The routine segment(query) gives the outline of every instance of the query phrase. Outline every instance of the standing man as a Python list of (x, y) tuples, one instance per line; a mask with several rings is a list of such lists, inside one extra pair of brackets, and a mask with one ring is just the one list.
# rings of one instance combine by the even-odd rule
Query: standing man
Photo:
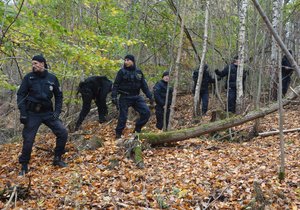
[[(282, 59), (282, 94), (284, 97), (287, 92), (291, 81), (291, 76), (293, 72), (293, 69), (291, 64), (287, 58), (287, 57), (285, 54)], [(290, 49), (289, 51), (292, 56), (292, 52)]]
[[(202, 102), (202, 115), (205, 115), (208, 110), (209, 94), (209, 84), (211, 83), (215, 83), (215, 81), (211, 76), (208, 71), (208, 65), (206, 64), (205, 63), (204, 68), (203, 76), (202, 80), (200, 92), (200, 98)], [(198, 68), (194, 70), (193, 75), (194, 86), (193, 89), (193, 94), (195, 94), (197, 82), (198, 80), (199, 70), (199, 66)]]
[[(67, 130), (59, 119), (62, 107), (63, 95), (58, 80), (55, 75), (52, 74), (47, 71), (47, 66), (45, 58), (41, 55), (37, 55), (32, 58), (32, 71), (25, 76), (17, 93), (17, 101), (20, 112), (20, 122), (25, 125), (22, 133), (23, 139), (23, 144), (22, 153), (19, 158), (19, 162), (22, 166), (19, 175), (25, 175), (28, 171), (28, 165), (30, 158), (35, 137), (39, 128), (42, 123), (50, 128), (56, 136), (56, 145), (53, 163), (54, 166), (65, 167), (68, 165), (60, 158), (64, 153), (65, 146), (68, 136)], [(52, 98), (54, 94), (55, 105), (53, 110)]]
[[(136, 122), (134, 131), (139, 133), (144, 125), (147, 123), (150, 117), (150, 110), (142, 96), (139, 95), (141, 89), (150, 100), (151, 103), (153, 103), (152, 95), (149, 89), (143, 74), (141, 70), (137, 68), (135, 63), (135, 59), (133, 55), (126, 55), (124, 59), (124, 63), (123, 68), (119, 70), (115, 79), (112, 90), (112, 103), (118, 107), (119, 111), (119, 116), (117, 126), (115, 130), (116, 132), (116, 139), (121, 138), (122, 132), (126, 125), (127, 118), (128, 112), (128, 108), (132, 107), (139, 113), (140, 117)], [(118, 100), (118, 94), (121, 95)]]
[(227, 76), (226, 86), (227, 85), (229, 84), (230, 85), (225, 87), (229, 88), (228, 90), (227, 101), (228, 107), (228, 111), (234, 113), (236, 112), (236, 95), (237, 91), (236, 88), (237, 72), (239, 61), (238, 56), (235, 56), (231, 64), (226, 66), (222, 71), (220, 71), (217, 69), (216, 68), (215, 72), (218, 76), (223, 77)]
[[(156, 127), (161, 130), (162, 130), (163, 126), (164, 113), (165, 109), (165, 105), (167, 92), (169, 79), (169, 71), (165, 71), (162, 76), (162, 80), (158, 81), (155, 85), (153, 89), (154, 91), (154, 96), (156, 104), (155, 108), (156, 112), (156, 118), (157, 122), (156, 123)], [(166, 118), (166, 126), (168, 126), (169, 120), (170, 110), (170, 106), (172, 102), (172, 98), (173, 88), (169, 87), (168, 100), (166, 109), (167, 113)]]
[(83, 105), (82, 103), (82, 108), (75, 127), (75, 131), (77, 131), (85, 118), (89, 112), (91, 108), (91, 103), (94, 99), (98, 109), (98, 111), (99, 123), (103, 123), (107, 120), (106, 119), (105, 117), (108, 112), (107, 106), (106, 103), (106, 99), (108, 94), (111, 90), (112, 86), (112, 82), (105, 76), (92, 76), (88, 78), (80, 83), (78, 89), (78, 93), (81, 93), (82, 99)]

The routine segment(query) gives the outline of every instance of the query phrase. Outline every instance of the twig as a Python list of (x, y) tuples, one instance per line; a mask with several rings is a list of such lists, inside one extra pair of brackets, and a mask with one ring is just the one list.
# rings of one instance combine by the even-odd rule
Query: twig
[(229, 185), (219, 194), (217, 198), (216, 198), (212, 201), (209, 203), (208, 204), (203, 210), (207, 210), (211, 204), (215, 203), (223, 194), (228, 188), (234, 184), (236, 184), (234, 183), (230, 185)]
[(8, 202), (7, 203), (4, 208), (4, 210), (8, 209), (8, 207), (10, 204), (12, 200), (16, 193), (17, 186), (14, 186), (13, 191)]

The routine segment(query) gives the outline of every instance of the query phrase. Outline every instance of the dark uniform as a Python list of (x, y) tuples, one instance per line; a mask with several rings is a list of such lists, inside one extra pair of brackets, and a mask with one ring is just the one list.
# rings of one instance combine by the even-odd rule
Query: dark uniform
[[(203, 76), (201, 85), (200, 94), (200, 98), (202, 102), (202, 114), (206, 114), (206, 113), (208, 109), (209, 95), (209, 84), (211, 83), (215, 83), (215, 81), (211, 76), (208, 71), (208, 65), (205, 65), (204, 68)], [(193, 73), (193, 82), (194, 80), (193, 94), (195, 94), (195, 91), (198, 79), (199, 72), (199, 68), (197, 68)]]
[[(62, 154), (64, 154), (64, 150), (68, 135), (67, 130), (59, 119), (62, 107), (63, 97), (57, 77), (46, 70), (39, 72), (32, 71), (25, 76), (17, 93), (17, 101), (21, 116), (20, 121), (25, 125), (22, 133), (23, 137), (23, 144), (22, 153), (18, 160), (22, 165), (22, 167), (20, 175), (24, 175), (28, 170), (27, 165), (29, 162), (35, 137), (39, 127), (43, 123), (50, 128), (57, 137), (56, 142), (55, 155), (53, 163), (54, 164), (65, 168), (66, 164), (61, 159)], [(43, 56), (34, 56), (32, 60), (43, 63), (47, 69), (46, 61)], [(52, 98), (54, 94), (55, 100), (55, 107), (53, 111)]]
[(99, 122), (102, 123), (106, 121), (105, 117), (108, 112), (106, 102), (107, 95), (111, 90), (112, 86), (112, 82), (105, 76), (91, 76), (79, 84), (78, 90), (81, 94), (83, 103), (82, 105), (82, 109), (81, 111), (75, 127), (75, 130), (79, 130), (78, 129), (89, 112), (91, 108), (91, 104), (92, 100), (95, 100), (96, 106), (97, 104), (98, 112)]
[[(154, 93), (154, 97), (156, 104), (155, 108), (156, 112), (156, 117), (157, 123), (156, 121), (156, 126), (158, 129), (162, 129), (163, 128), (164, 108), (166, 99), (168, 84), (168, 82), (162, 79), (158, 82), (157, 82), (153, 88)], [(166, 126), (168, 126), (169, 120), (170, 110), (170, 106), (172, 102), (172, 98), (173, 88), (171, 87), (169, 87), (168, 101), (167, 104)], [(163, 77), (169, 75), (169, 73), (168, 71), (163, 73)]]
[[(141, 70), (136, 68), (135, 63), (134, 56), (130, 55), (126, 55), (125, 59), (132, 61), (134, 65), (126, 67), (124, 62), (124, 67), (118, 71), (117, 75), (114, 82), (112, 90), (112, 102), (118, 106), (119, 110), (119, 114), (118, 123), (116, 129), (116, 138), (121, 137), (122, 132), (126, 125), (127, 118), (128, 112), (128, 108), (131, 106), (139, 113), (140, 117), (136, 122), (135, 127), (135, 132), (141, 132), (142, 127), (147, 123), (150, 117), (150, 111), (143, 97), (139, 95), (141, 89), (152, 102), (152, 95), (145, 80), (144, 76)], [(121, 96), (117, 99), (118, 94)]]
[[(222, 71), (216, 70), (215, 71), (215, 72), (218, 76), (223, 77), (227, 76), (227, 80), (229, 80), (228, 95), (227, 101), (228, 105), (228, 111), (234, 113), (235, 113), (236, 109), (236, 94), (237, 92), (236, 87), (237, 73), (237, 69), (238, 67), (234, 62), (229, 65), (226, 66)], [(237, 61), (239, 57), (235, 57), (235, 61)], [(226, 80), (226, 84), (227, 86), (227, 82)]]
[[(293, 72), (293, 69), (291, 64), (287, 58), (287, 57), (285, 54), (282, 59), (282, 93), (284, 97), (287, 92), (291, 81), (291, 76)], [(292, 51), (288, 51), (291, 53), (292, 55)]]

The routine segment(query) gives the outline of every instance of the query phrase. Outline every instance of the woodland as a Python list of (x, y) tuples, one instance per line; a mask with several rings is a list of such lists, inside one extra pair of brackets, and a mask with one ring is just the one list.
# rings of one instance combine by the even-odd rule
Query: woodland
[[(0, 0), (0, 188), (0, 209), (233, 209), (300, 209), (300, 114), (299, 84), (300, 68), (300, 0), (100, 0)], [(150, 119), (140, 134), (132, 134), (137, 115), (132, 109), (124, 132), (124, 144), (117, 146), (114, 131), (117, 123), (118, 111), (108, 95), (107, 102), (109, 110), (106, 122), (101, 124), (97, 121), (97, 110), (94, 106), (78, 132), (73, 130), (82, 105), (81, 97), (76, 93), (79, 82), (92, 75), (107, 76), (112, 82), (122, 65), (125, 54), (134, 54), (138, 66), (143, 72), (151, 90), (164, 71), (170, 71), (170, 85), (174, 87), (169, 126), (161, 130), (155, 128), (155, 114), (152, 108)], [(65, 168), (56, 168), (52, 164), (55, 135), (45, 126), (41, 126), (36, 138), (29, 166), (31, 171), (23, 177), (18, 176), (20, 165), (17, 160), (22, 148), (22, 125), (19, 121), (19, 112), (16, 100), (16, 94), (23, 77), (32, 70), (31, 57), (40, 53), (46, 58), (49, 70), (58, 77), (64, 95), (63, 110), (60, 117), (70, 133), (64, 157), (69, 166)], [(226, 78), (218, 81), (214, 69), (222, 70), (237, 54), (241, 62), (237, 76), (237, 110), (235, 114), (227, 112), (227, 99)], [(209, 109), (206, 115), (201, 115), (201, 104), (199, 96), (204, 64), (209, 65), (209, 72), (217, 82), (209, 88)], [(286, 54), (294, 69), (288, 94), (283, 96), (281, 90), (281, 60)], [(196, 94), (192, 94), (192, 73), (197, 68), (199, 72)], [(242, 75), (246, 75), (245, 85)]]

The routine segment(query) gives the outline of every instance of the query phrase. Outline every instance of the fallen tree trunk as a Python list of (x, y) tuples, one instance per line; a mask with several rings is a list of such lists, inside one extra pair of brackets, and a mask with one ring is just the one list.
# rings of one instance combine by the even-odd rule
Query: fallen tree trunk
[[(191, 138), (197, 137), (201, 135), (222, 130), (243, 124), (252, 120), (263, 117), (274, 112), (278, 109), (278, 103), (274, 103), (267, 107), (261, 108), (258, 110), (253, 111), (244, 116), (236, 116), (222, 120), (206, 124), (201, 125), (196, 127), (179, 130), (160, 133), (143, 133), (139, 134), (139, 138), (144, 140), (147, 143), (151, 145), (157, 145), (174, 142), (181, 141)], [(286, 99), (283, 99), (283, 106), (288, 104), (300, 94), (300, 86), (296, 86), (295, 91), (289, 94)]]
[[(258, 135), (264, 137), (272, 135), (278, 134), (281, 132), (278, 130), (274, 131), (270, 131), (261, 133), (258, 133)], [(294, 132), (296, 131), (300, 131), (300, 128), (292, 128), (294, 129), (283, 130), (283, 133)]]

